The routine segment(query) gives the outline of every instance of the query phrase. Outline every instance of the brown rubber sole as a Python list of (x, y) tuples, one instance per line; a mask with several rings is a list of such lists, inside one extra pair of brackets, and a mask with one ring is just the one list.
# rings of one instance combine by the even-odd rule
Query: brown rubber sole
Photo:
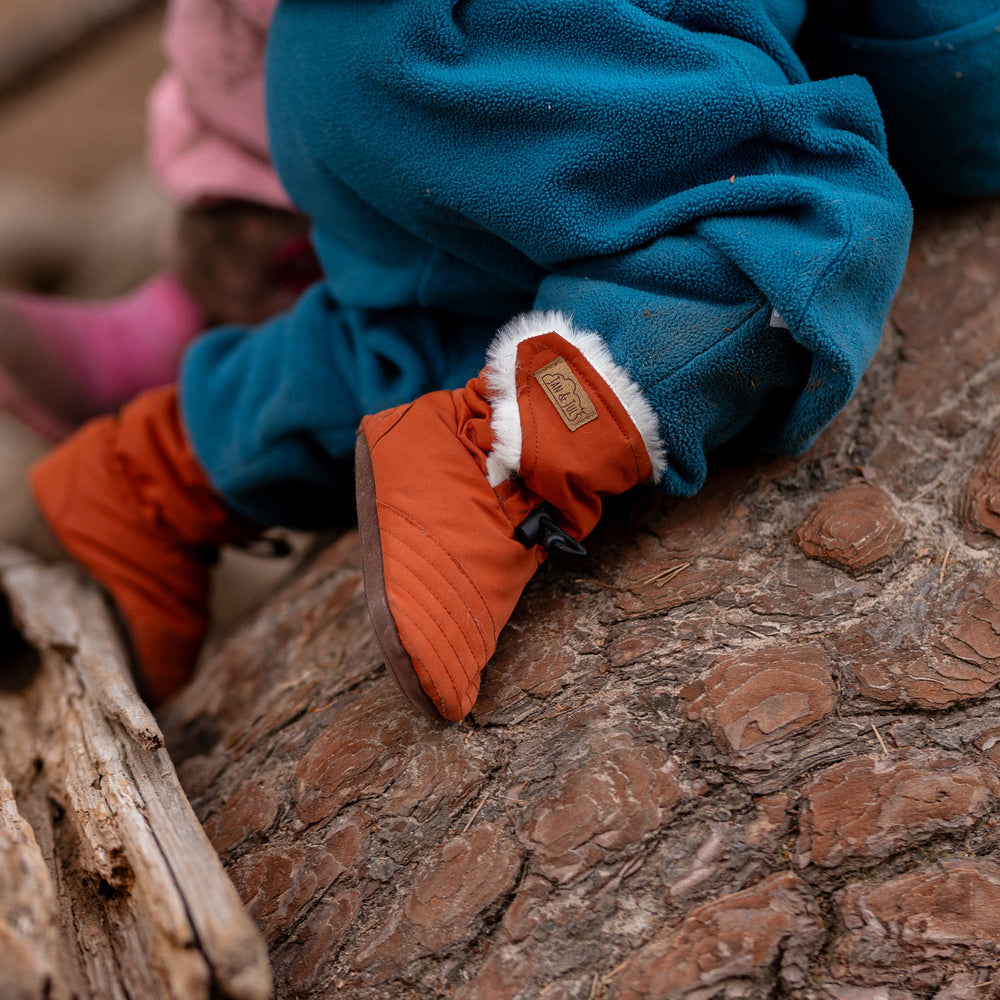
[(394, 618), (389, 608), (385, 585), (382, 550), (371, 457), (365, 434), (358, 432), (356, 443), (355, 464), (356, 498), (364, 584), (368, 611), (384, 659), (403, 693), (413, 705), (430, 718), (440, 722), (445, 720), (423, 689), (410, 657), (402, 646)]

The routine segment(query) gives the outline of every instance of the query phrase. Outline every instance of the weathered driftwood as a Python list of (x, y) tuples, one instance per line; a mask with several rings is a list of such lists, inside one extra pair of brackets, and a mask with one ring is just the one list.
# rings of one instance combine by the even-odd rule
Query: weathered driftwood
[[(0, 980), (0, 993), (11, 1000), (30, 1000), (45, 996), (48, 988), (54, 996), (65, 996), (66, 992), (58, 960), (58, 914), (54, 890), (49, 872), (31, 827), (19, 813), (12, 788), (7, 780), (0, 776), (0, 944), (4, 956)], [(0, 772), (6, 770), (0, 758)]]
[(549, 563), (529, 588), (486, 675), (482, 697), (466, 725), (438, 726), (412, 712), (386, 674), (365, 614), (356, 537), (348, 533), (219, 649), (161, 720), (182, 781), (237, 887), (268, 939), (279, 998), (370, 1000), (698, 1000), (779, 996), (818, 1000), (986, 1000), (1000, 996), (1000, 722), (1000, 596), (996, 432), (1000, 424), (1000, 202), (924, 216), (880, 355), (848, 410), (806, 456), (717, 471), (700, 497), (675, 503), (640, 493), (612, 507), (582, 564)]
[(41, 655), (36, 675), (22, 692), (0, 694), (0, 948), (0, 997), (96, 1000), (193, 1000), (223, 997), (233, 1000), (266, 1000), (271, 991), (268, 962), (261, 937), (244, 910), (179, 785), (156, 722), (134, 690), (103, 599), (78, 573), (66, 566), (46, 567), (9, 548), (0, 553), (0, 583), (9, 598), (15, 620)]

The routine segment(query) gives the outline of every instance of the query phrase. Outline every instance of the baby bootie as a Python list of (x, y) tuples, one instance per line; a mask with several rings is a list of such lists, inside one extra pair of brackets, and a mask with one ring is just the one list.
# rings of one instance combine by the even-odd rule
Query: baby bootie
[(51, 440), (60, 440), (88, 417), (111, 411), (144, 389), (176, 381), (180, 353), (205, 326), (204, 313), (174, 275), (165, 272), (124, 297), (98, 303), (13, 292), (0, 292), (0, 405), (41, 435)]
[(363, 419), (356, 448), (357, 499), (365, 586), (370, 615), (386, 662), (411, 701), (432, 717), (458, 721), (470, 711), (479, 691), (480, 676), (525, 586), (549, 551), (577, 552), (601, 515), (602, 499), (658, 477), (663, 465), (656, 415), (596, 334), (577, 331), (558, 314), (530, 314), (506, 327), (491, 348), (485, 369), (461, 390), (433, 392), (409, 403)]
[(177, 690), (190, 676), (208, 623), (209, 571), (218, 545), (249, 540), (260, 529), (230, 512), (211, 487), (190, 448), (180, 418), (174, 386), (147, 391), (117, 414), (92, 420), (33, 467), (30, 481), (43, 516), (63, 547), (107, 590), (118, 612), (131, 645), (140, 692), (153, 704)]

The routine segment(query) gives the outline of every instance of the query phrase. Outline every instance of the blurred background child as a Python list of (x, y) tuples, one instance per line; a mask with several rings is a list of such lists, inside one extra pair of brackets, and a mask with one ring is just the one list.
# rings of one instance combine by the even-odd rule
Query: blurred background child
[(175, 380), (181, 354), (191, 339), (211, 324), (223, 322), (256, 323), (290, 306), (302, 289), (319, 276), (308, 238), (308, 221), (294, 209), (272, 167), (268, 151), (263, 104), (263, 60), (267, 30), (276, 0), (235, 0), (225, 3), (177, 0), (168, 7), (164, 36), (167, 68), (149, 97), (148, 159), (155, 180), (175, 209), (162, 271), (126, 295), (105, 301), (78, 300), (0, 291), (0, 405), (50, 440), (58, 440), (88, 417), (113, 410), (143, 389)]

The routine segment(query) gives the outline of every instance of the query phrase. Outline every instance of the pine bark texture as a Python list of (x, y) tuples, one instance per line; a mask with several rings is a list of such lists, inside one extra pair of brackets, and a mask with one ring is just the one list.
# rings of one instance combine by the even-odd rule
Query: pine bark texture
[[(179, 778), (243, 902), (268, 943), (276, 998), (370, 1000), (693, 1000), (788, 997), (810, 1000), (981, 1000), (1000, 996), (1000, 720), (1000, 563), (1000, 202), (924, 214), (879, 356), (850, 406), (806, 456), (717, 469), (698, 498), (678, 501), (638, 492), (610, 506), (585, 562), (550, 562), (533, 581), (501, 642), (474, 713), (462, 726), (435, 725), (409, 708), (384, 668), (366, 616), (356, 534), (345, 533), (209, 655), (198, 677), (159, 717)], [(24, 951), (24, 997), (40, 996), (32, 978), (85, 880), (45, 888), (47, 825), (31, 827), (54, 808), (46, 758), (31, 783), (0, 784), (0, 940), (15, 940), (21, 913), (39, 930)], [(43, 707), (34, 685), (2, 702), (4, 726), (22, 704), (26, 727)], [(140, 984), (89, 996), (147, 997)]]
[(879, 356), (853, 402), (806, 456), (719, 469), (698, 498), (673, 501), (642, 492), (612, 506), (583, 563), (551, 562), (532, 582), (486, 674), (482, 697), (465, 725), (436, 725), (411, 711), (386, 673), (366, 618), (356, 535), (344, 535), (217, 651), (162, 720), (183, 784), (249, 911), (269, 942), (278, 996), (476, 1000), (705, 1000), (716, 997), (793, 997), (814, 1000), (979, 1000), (1000, 996), (1000, 721), (996, 718), (1000, 667), (1000, 202), (924, 214)]

